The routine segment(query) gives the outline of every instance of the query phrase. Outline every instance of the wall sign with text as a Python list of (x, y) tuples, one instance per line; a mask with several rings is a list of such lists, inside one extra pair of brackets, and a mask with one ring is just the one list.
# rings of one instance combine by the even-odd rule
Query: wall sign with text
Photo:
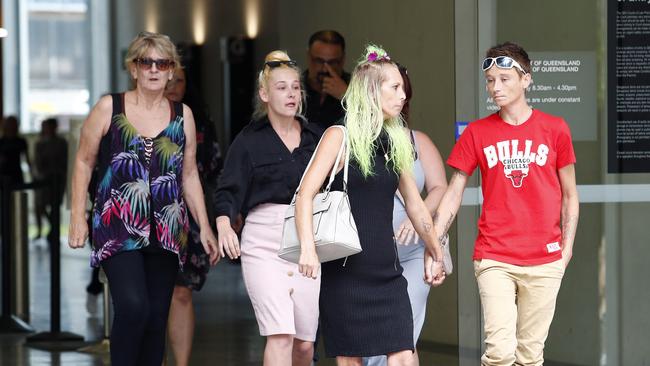
[(650, 42), (650, 5), (649, 1), (619, 0), (617, 1), (608, 1), (608, 77), (608, 173), (650, 173)]

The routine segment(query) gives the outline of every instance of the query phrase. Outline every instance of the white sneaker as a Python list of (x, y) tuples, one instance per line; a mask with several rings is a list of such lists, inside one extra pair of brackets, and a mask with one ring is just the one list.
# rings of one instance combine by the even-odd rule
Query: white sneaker
[(86, 306), (87, 312), (92, 316), (96, 316), (98, 312), (98, 295), (94, 295), (89, 293), (87, 293)]

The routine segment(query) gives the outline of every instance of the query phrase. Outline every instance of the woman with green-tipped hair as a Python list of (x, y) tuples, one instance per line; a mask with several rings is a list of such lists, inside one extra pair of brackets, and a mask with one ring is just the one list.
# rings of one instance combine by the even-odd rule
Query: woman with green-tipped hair
[[(431, 216), (421, 198), (411, 173), (414, 152), (400, 115), (405, 99), (402, 77), (396, 65), (382, 48), (369, 44), (354, 71), (343, 101), (346, 112), (344, 124), (347, 129), (346, 148), (350, 150), (350, 168), (347, 189), (353, 214), (363, 251), (348, 258), (320, 264), (316, 253), (312, 228), (312, 201), (335, 163), (337, 152), (345, 136), (341, 128), (330, 128), (325, 132), (311, 167), (307, 171), (296, 201), (296, 218), (301, 247), (299, 269), (304, 276), (316, 278), (322, 269), (320, 302), (321, 326), (327, 356), (337, 358), (337, 365), (361, 365), (361, 357), (388, 355), (388, 365), (416, 365), (417, 359), (414, 354), (412, 313), (407, 291), (407, 283), (399, 263), (392, 227), (393, 195), (398, 188), (404, 199), (408, 216), (426, 245), (424, 265), (426, 283), (439, 286), (445, 279), (441, 264), (442, 253), (439, 241), (434, 235)], [(334, 186), (342, 190), (342, 174), (338, 173)]]

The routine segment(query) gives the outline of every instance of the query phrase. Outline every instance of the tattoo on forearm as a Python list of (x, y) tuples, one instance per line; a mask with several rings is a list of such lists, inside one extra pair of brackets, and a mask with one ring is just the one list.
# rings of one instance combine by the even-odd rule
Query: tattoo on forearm
[[(456, 212), (452, 211), (449, 213), (449, 217), (447, 221), (444, 225), (440, 234), (439, 240), (442, 240), (447, 233), (451, 226), (456, 216)], [(455, 181), (468, 175), (459, 170), (455, 170), (452, 176), (450, 181), (449, 186), (453, 186)], [(437, 209), (433, 217), (433, 223), (438, 229), (441, 218), (440, 210), (439, 212)]]
[[(454, 212), (450, 212), (450, 216), (443, 228), (438, 239), (441, 242), (447, 233), (452, 223), (455, 218), (455, 214)], [(433, 222), (434, 226), (438, 225), (440, 220), (440, 216), (439, 211), (436, 211), (433, 217)]]
[(444, 229), (442, 235), (446, 234), (448, 231), (455, 218), (455, 214), (454, 212), (450, 212), (450, 215), (448, 220), (444, 227)]
[(577, 228), (578, 216), (574, 215), (563, 217), (562, 220), (561, 231), (562, 229), (562, 241), (563, 243), (574, 240), (575, 234)]
[(421, 221), (423, 228), (426, 233), (428, 233), (430, 232), (432, 228), (432, 224), (428, 223), (425, 218), (422, 218)]

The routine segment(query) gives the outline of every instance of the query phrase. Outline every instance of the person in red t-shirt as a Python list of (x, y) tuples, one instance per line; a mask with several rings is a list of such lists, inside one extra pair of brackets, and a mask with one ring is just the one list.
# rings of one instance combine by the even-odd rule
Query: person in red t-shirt
[(469, 124), (453, 149), (446, 163), (456, 170), (434, 217), (434, 224), (438, 238), (446, 233), (459, 209), (468, 178), (478, 165), (481, 173), (483, 203), (473, 258), (483, 311), (486, 349), (481, 359), (482, 365), (542, 365), (544, 344), (554, 314), (556, 298), (565, 269), (571, 258), (579, 211), (579, 204), (575, 180), (575, 157), (569, 128), (563, 119), (532, 109), (527, 103), (525, 92), (531, 82), (530, 61), (525, 50), (515, 43), (507, 42), (489, 49), (483, 62), (487, 91), (499, 108), (498, 112)]

